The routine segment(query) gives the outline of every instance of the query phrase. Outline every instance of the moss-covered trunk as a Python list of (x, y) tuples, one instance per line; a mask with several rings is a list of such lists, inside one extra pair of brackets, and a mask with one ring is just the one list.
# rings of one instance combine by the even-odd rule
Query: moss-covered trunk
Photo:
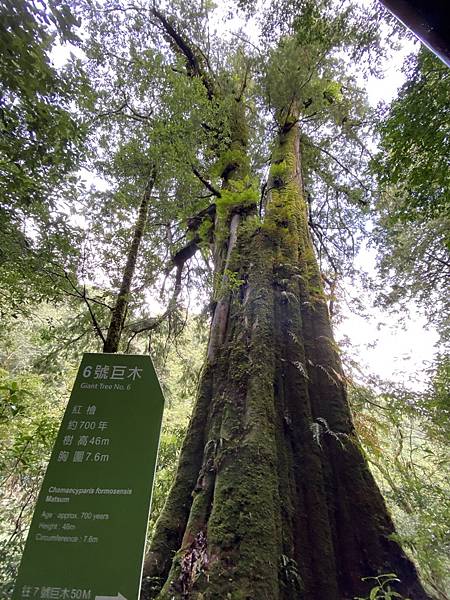
[(426, 599), (415, 570), (391, 536), (393, 525), (354, 434), (340, 361), (334, 343), (319, 272), (309, 236), (301, 176), (299, 133), (294, 114), (291, 122), (280, 129), (272, 160), (269, 200), (263, 222), (252, 214), (245, 154), (245, 139), (236, 140), (223, 174), (225, 195), (217, 211), (216, 231), (217, 295), (207, 360), (191, 423), (183, 446), (176, 480), (158, 524), (145, 565), (143, 593), (145, 598), (172, 599), (289, 600), (343, 600), (366, 594), (372, 586), (361, 578), (394, 571), (402, 581), (397, 589), (415, 600)]

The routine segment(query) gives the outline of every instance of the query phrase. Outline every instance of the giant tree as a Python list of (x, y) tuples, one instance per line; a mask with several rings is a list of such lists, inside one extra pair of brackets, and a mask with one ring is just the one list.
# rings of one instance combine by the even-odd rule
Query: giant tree
[(352, 111), (342, 115), (349, 80), (338, 75), (342, 66), (333, 50), (350, 43), (345, 33), (350, 31), (350, 15), (334, 17), (328, 3), (299, 3), (289, 28), (271, 50), (266, 70), (260, 80), (263, 101), (273, 114), (273, 137), (267, 190), (258, 215), (250, 159), (247, 69), (242, 79), (234, 72), (222, 83), (196, 42), (185, 38), (171, 21), (156, 16), (176, 51), (184, 56), (188, 77), (198, 77), (208, 86), (213, 75), (218, 83), (210, 88), (210, 97), (231, 89), (228, 105), (229, 145), (219, 154), (215, 173), (222, 183), (216, 199), (213, 245), (215, 284), (212, 321), (206, 361), (191, 421), (183, 446), (175, 481), (156, 528), (144, 568), (144, 597), (171, 598), (309, 598), (344, 599), (367, 593), (371, 586), (364, 578), (395, 571), (399, 578), (398, 591), (417, 599), (426, 598), (414, 567), (393, 538), (394, 527), (358, 443), (346, 397), (345, 380), (333, 336), (321, 277), (308, 226), (309, 213), (305, 185), (309, 136), (305, 121), (316, 120), (314, 131), (323, 123), (328, 133), (339, 125), (348, 130)]
[[(309, 598), (344, 599), (367, 593), (372, 585), (363, 579), (394, 571), (400, 579), (398, 590), (415, 598), (426, 598), (413, 566), (393, 537), (394, 527), (359, 446), (346, 397), (345, 380), (332, 333), (322, 278), (308, 226), (316, 226), (310, 200), (322, 193), (365, 207), (364, 184), (348, 155), (364, 153), (357, 133), (362, 127), (364, 110), (354, 83), (344, 72), (343, 52), (358, 54), (372, 23), (358, 24), (351, 9), (339, 12), (331, 2), (284, 2), (272, 8), (275, 18), (263, 27), (270, 48), (262, 55), (250, 57), (251, 42), (226, 49), (217, 36), (208, 36), (201, 20), (209, 6), (196, 10), (173, 4), (171, 17), (154, 6), (114, 2), (94, 8), (103, 34), (109, 18), (116, 14), (117, 47), (123, 42), (120, 27), (127, 22), (127, 15), (135, 15), (137, 38), (155, 44), (151, 50), (142, 47), (142, 57), (131, 43), (127, 56), (118, 56), (126, 66), (121, 71), (119, 93), (125, 88), (132, 64), (140, 64), (144, 80), (133, 89), (145, 98), (152, 92), (152, 78), (145, 79), (146, 59), (162, 48), (165, 77), (162, 90), (187, 80), (203, 90), (202, 101), (211, 107), (198, 121), (198, 132), (208, 132), (208, 142), (198, 145), (193, 137), (184, 145), (185, 165), (210, 193), (199, 212), (186, 219), (191, 238), (171, 256), (171, 264), (182, 264), (201, 246), (209, 248), (214, 270), (211, 328), (206, 361), (192, 418), (183, 446), (176, 478), (155, 531), (145, 565), (144, 596), (161, 598)], [(129, 158), (141, 184), (164, 164), (163, 147), (153, 154), (167, 124), (175, 148), (180, 141), (164, 118), (161, 129), (145, 128), (154, 119), (126, 96), (106, 113), (109, 120), (120, 114), (139, 122), (137, 137), (146, 151), (140, 155), (136, 143), (123, 144), (107, 168), (120, 167), (121, 157)], [(270, 150), (270, 171), (260, 199), (258, 182), (264, 168), (256, 135), (266, 129), (262, 147)], [(172, 191), (180, 185), (179, 173), (165, 171), (157, 186)], [(193, 112), (185, 105), (178, 117), (183, 124)], [(159, 94), (154, 105), (159, 115), (165, 106)], [(151, 165), (142, 178), (139, 161)], [(341, 214), (344, 206), (340, 201), (335, 212)], [(175, 193), (174, 215), (180, 199)], [(128, 175), (120, 183), (127, 189)], [(123, 327), (123, 312), (117, 317)]]
[[(373, 23), (366, 21), (358, 32), (353, 12), (339, 12), (330, 1), (275, 2), (263, 29), (267, 46), (252, 55), (252, 39), (239, 43), (241, 31), (227, 49), (218, 36), (209, 35), (202, 17), (209, 12), (209, 2), (187, 7), (172, 1), (171, 16), (153, 5), (112, 1), (87, 4), (99, 18), (98, 78), (106, 79), (103, 97), (109, 106), (93, 119), (108, 119), (96, 164), (118, 184), (102, 195), (107, 204), (91, 207), (111, 245), (120, 251), (142, 198), (140, 224), (150, 225), (157, 243), (137, 241), (129, 257), (145, 261), (167, 233), (168, 261), (155, 260), (162, 275), (175, 270), (175, 294), (181, 270), (199, 248), (214, 265), (211, 329), (207, 357), (189, 430), (185, 439), (175, 482), (155, 531), (145, 567), (144, 596), (163, 598), (288, 598), (345, 599), (370, 592), (370, 578), (390, 571), (399, 575), (398, 591), (417, 599), (426, 598), (414, 568), (395, 540), (393, 525), (361, 452), (346, 399), (345, 380), (331, 329), (326, 298), (313, 240), (331, 268), (336, 268), (336, 257), (325, 243), (331, 239), (323, 219), (342, 223), (351, 236), (352, 230), (345, 217), (367, 206), (364, 176), (355, 171), (364, 148), (360, 138), (365, 112), (360, 92), (346, 73), (342, 55), (361, 51)], [(122, 65), (113, 86), (108, 86), (111, 70), (100, 71), (102, 60), (110, 55)], [(185, 123), (197, 123), (197, 133), (183, 140)], [(173, 241), (173, 232), (179, 233), (184, 219), (189, 237)], [(133, 14), (134, 36), (129, 39), (123, 28)], [(139, 286), (155, 285), (154, 269), (149, 277), (140, 277)], [(192, 180), (206, 188), (206, 194), (186, 199), (186, 194), (199, 193)], [(125, 280), (125, 309), (129, 308), (130, 282)], [(149, 330), (155, 321), (142, 319), (142, 331)], [(124, 325), (123, 312), (118, 312), (119, 334)], [(112, 46), (101, 46), (108, 31)], [(258, 193), (268, 163), (269, 176)], [(199, 103), (206, 108), (192, 120)], [(173, 148), (176, 161), (166, 160)], [(165, 135), (171, 143), (158, 145)]]

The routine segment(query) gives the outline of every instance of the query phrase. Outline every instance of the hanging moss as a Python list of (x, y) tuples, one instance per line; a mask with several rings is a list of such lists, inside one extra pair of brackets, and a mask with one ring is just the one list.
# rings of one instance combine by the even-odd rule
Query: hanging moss
[(256, 205), (259, 199), (259, 190), (255, 189), (251, 182), (247, 180), (240, 180), (233, 183), (230, 189), (224, 189), (221, 193), (221, 198), (218, 198), (216, 203), (217, 211), (223, 215), (231, 209), (234, 209), (240, 207), (245, 208)]
[(212, 169), (212, 175), (222, 178), (227, 178), (231, 172), (238, 171), (242, 173), (248, 174), (250, 169), (250, 164), (248, 156), (244, 149), (239, 147), (235, 147), (224, 151)]
[(197, 229), (196, 233), (200, 239), (200, 243), (211, 243), (212, 237), (212, 232), (214, 224), (211, 218), (205, 218), (201, 223)]

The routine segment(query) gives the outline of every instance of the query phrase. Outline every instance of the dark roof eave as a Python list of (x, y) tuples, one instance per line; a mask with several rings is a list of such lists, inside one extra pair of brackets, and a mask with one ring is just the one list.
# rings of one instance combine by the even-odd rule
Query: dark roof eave
[(383, 5), (392, 13), (409, 29), (433, 52), (450, 68), (450, 34), (448, 26), (450, 19), (444, 4), (439, 2), (439, 0), (380, 0)]

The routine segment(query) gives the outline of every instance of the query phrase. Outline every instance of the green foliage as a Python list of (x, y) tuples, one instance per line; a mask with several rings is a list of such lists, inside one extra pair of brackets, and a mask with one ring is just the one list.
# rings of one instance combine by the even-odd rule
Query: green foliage
[[(9, 598), (37, 496), (53, 444), (75, 375), (80, 355), (80, 328), (83, 332), (83, 324), (77, 321), (78, 314), (68, 306), (55, 307), (48, 304), (34, 305), (28, 304), (27, 309), (30, 316), (26, 319), (13, 318), (3, 319), (3, 326), (0, 332), (0, 582), (0, 599)], [(82, 337), (81, 345), (86, 350), (93, 349), (89, 345), (89, 340)]]
[(87, 95), (87, 86), (79, 63), (74, 59), (70, 60), (65, 68), (58, 70), (52, 65), (51, 53), (58, 42), (78, 42), (74, 30), (80, 24), (66, 3), (1, 0), (0, 5), (0, 193), (2, 200), (0, 208), (0, 235), (2, 240), (0, 252), (0, 274), (4, 288), (3, 309), (19, 313), (24, 298), (33, 295), (34, 302), (45, 296), (53, 296), (51, 286), (42, 273), (43, 267), (62, 259), (62, 265), (70, 270), (78, 235), (71, 229), (56, 190), (65, 189), (65, 198), (69, 202), (75, 179), (72, 172), (80, 163), (80, 152), (86, 131), (85, 126), (73, 111), (78, 99)]
[(430, 374), (429, 384), (424, 392), (412, 392), (400, 387), (378, 382), (378, 388), (384, 388), (381, 393), (364, 388), (351, 388), (351, 396), (357, 432), (367, 454), (368, 459), (395, 521), (398, 540), (414, 559), (430, 592), (444, 598), (449, 585), (448, 576), (450, 561), (449, 529), (450, 509), (448, 482), (446, 478), (448, 467), (448, 379), (448, 360), (440, 359)]
[(0, 579), (2, 583), (0, 587), (0, 598), (8, 597), (12, 589), (15, 573), (25, 541), (28, 525), (32, 515), (34, 504), (57, 431), (63, 406), (63, 388), (47, 383), (44, 376), (33, 373), (27, 373), (12, 375), (2, 369), (0, 373), (0, 500)]
[[(269, 105), (282, 114), (294, 101), (309, 109), (309, 113), (328, 119), (335, 111), (335, 105), (345, 104), (344, 88), (346, 84), (345, 79), (345, 68), (337, 69), (338, 64), (337, 53), (341, 50), (352, 56), (359, 55), (360, 61), (363, 54), (377, 53), (380, 49), (377, 43), (379, 35), (373, 19), (352, 3), (346, 3), (338, 11), (329, 0), (304, 0), (293, 3), (288, 1), (279, 3), (267, 18), (263, 30), (266, 35), (279, 35), (278, 43), (268, 56), (267, 65), (263, 76), (264, 87)], [(364, 30), (360, 24), (364, 21)]]
[(382, 188), (381, 196), (375, 208), (378, 225), (373, 234), (379, 253), (379, 265), (384, 289), (379, 298), (383, 305), (400, 306), (402, 310), (412, 298), (426, 308), (428, 319), (439, 329), (444, 342), (450, 334), (448, 295), (444, 288), (450, 274), (450, 172), (448, 166), (448, 157), (450, 153), (450, 120), (448, 100), (450, 93), (450, 74), (448, 68), (426, 49), (422, 48), (417, 56), (410, 57), (405, 66), (407, 81), (390, 107), (384, 109), (379, 127), (381, 149), (371, 166), (378, 177)]
[(239, 289), (245, 282), (239, 275), (240, 274), (229, 269), (225, 269), (222, 276), (218, 282), (216, 295), (217, 299), (224, 297), (228, 294), (232, 293)]
[(0, 170), (2, 177), (1, 195), (7, 204), (20, 200), (25, 206), (44, 200), (43, 195), (65, 173), (74, 166), (76, 155), (76, 146), (83, 134), (83, 128), (68, 110), (69, 104), (74, 99), (77, 88), (80, 84), (80, 72), (75, 64), (60, 73), (51, 65), (50, 54), (57, 32), (63, 40), (75, 41), (73, 27), (79, 24), (67, 4), (42, 3), (39, 8), (27, 0), (13, 1), (3, 0), (0, 4), (0, 45), (1, 113)]
[[(450, 209), (450, 176), (447, 159), (450, 153), (450, 119), (448, 107), (448, 99), (450, 95), (450, 74), (448, 68), (428, 50), (423, 47), (417, 56), (410, 57), (405, 68), (407, 80), (379, 126), (381, 150), (374, 165), (384, 186), (389, 187), (394, 186), (400, 189), (398, 200), (390, 215), (392, 222), (419, 221), (423, 222), (443, 216), (448, 216)], [(450, 237), (445, 241), (450, 250)]]
[(396, 598), (403, 600), (409, 600), (394, 590), (391, 584), (400, 581), (394, 573), (388, 573), (373, 577), (363, 578), (363, 581), (372, 581), (376, 584), (371, 590), (368, 596), (364, 598), (360, 597), (356, 597), (355, 600), (393, 600)]
[(164, 424), (161, 434), (156, 475), (154, 486), (148, 533), (148, 540), (152, 537), (154, 530), (155, 523), (161, 512), (173, 481), (175, 474), (179, 455), (186, 430), (186, 425), (184, 422), (182, 426)]
[(398, 194), (388, 192), (377, 203), (376, 211), (377, 225), (373, 231), (372, 240), (378, 251), (377, 261), (380, 280), (378, 287), (378, 301), (380, 305), (404, 315), (408, 313), (408, 308), (413, 300), (424, 309), (424, 313), (429, 323), (435, 326), (444, 342), (449, 339), (450, 331), (449, 315), (450, 311), (449, 296), (446, 292), (446, 283), (450, 274), (450, 255), (445, 246), (450, 224), (448, 215), (423, 221), (418, 214), (417, 221), (395, 222), (392, 217), (395, 213), (399, 198)]
[(214, 224), (211, 218), (205, 218), (202, 222), (198, 228), (197, 233), (200, 239), (204, 243), (210, 243), (213, 235)]
[(438, 434), (441, 438), (443, 442), (448, 442), (450, 434), (450, 357), (447, 355), (442, 355), (437, 358), (434, 372), (432, 374), (431, 384), (425, 396), (424, 406), (426, 411), (427, 417), (431, 423), (432, 431), (435, 435)]
[[(155, 310), (164, 313), (170, 303), (175, 284), (173, 271), (167, 276), (163, 275), (174, 255), (190, 241), (191, 232), (186, 233), (186, 221), (209, 206), (210, 200), (194, 170), (209, 178), (209, 170), (216, 158), (212, 145), (219, 152), (227, 130), (220, 100), (211, 103), (200, 78), (186, 77), (186, 65), (178, 53), (161, 42), (161, 29), (152, 17), (151, 11), (130, 9), (126, 4), (120, 4), (105, 13), (92, 4), (83, 4), (87, 36), (83, 48), (87, 57), (85, 66), (96, 96), (96, 103), (89, 145), (91, 150), (89, 168), (107, 183), (102, 190), (85, 190), (78, 198), (83, 206), (88, 229), (86, 257), (83, 272), (86, 278), (103, 281), (102, 287), (112, 293), (119, 287), (137, 211), (151, 173), (155, 170), (156, 180), (152, 190), (146, 227), (140, 246), (125, 327), (145, 318)], [(205, 263), (200, 261), (190, 266), (189, 287), (199, 289), (199, 278), (204, 283)], [(202, 241), (213, 241), (212, 222), (206, 219), (198, 232)], [(93, 309), (101, 326), (106, 327), (109, 315), (95, 305)], [(196, 28), (193, 21), (186, 20), (184, 34)], [(209, 244), (201, 243), (203, 256), (209, 259)], [(177, 18), (182, 18), (185, 7), (179, 6)], [(127, 331), (122, 349), (133, 334)], [(150, 294), (152, 298), (152, 311), (148, 307)]]

